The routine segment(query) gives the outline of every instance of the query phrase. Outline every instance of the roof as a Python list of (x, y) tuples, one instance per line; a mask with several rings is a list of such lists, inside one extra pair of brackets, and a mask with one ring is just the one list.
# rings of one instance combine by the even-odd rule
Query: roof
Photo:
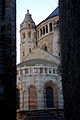
[(47, 66), (45, 65), (49, 66), (47, 65), (51, 66), (49, 65), (53, 66), (57, 66), (57, 64), (53, 62), (43, 59), (29, 59), (31, 60), (27, 60), (18, 64), (17, 67), (30, 66), (32, 66), (39, 65), (37, 66), (42, 65)]
[(48, 17), (37, 25), (37, 26), (41, 24), (43, 22), (49, 19), (58, 15), (59, 15), (59, 7), (57, 7)]
[(45, 20), (49, 19), (55, 16), (59, 15), (59, 7), (57, 7)]

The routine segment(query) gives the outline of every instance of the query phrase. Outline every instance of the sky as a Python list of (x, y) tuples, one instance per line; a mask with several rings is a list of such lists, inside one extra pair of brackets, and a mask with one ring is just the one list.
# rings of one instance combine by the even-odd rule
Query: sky
[(58, 5), (58, 0), (17, 0), (16, 5), (16, 14), (17, 12), (16, 17), (16, 30), (17, 28), (16, 35), (17, 33), (16, 38), (17, 38), (16, 43), (17, 41), (16, 45), (17, 51), (16, 56), (17, 54), (16, 58), (17, 56), (17, 64), (21, 63), (20, 62), (20, 31), (19, 33), (20, 29), (20, 25), (22, 22), (24, 18), (26, 13), (27, 13), (27, 9), (29, 9), (29, 12), (32, 16), (32, 18), (36, 25), (38, 24), (50, 15), (53, 11)]

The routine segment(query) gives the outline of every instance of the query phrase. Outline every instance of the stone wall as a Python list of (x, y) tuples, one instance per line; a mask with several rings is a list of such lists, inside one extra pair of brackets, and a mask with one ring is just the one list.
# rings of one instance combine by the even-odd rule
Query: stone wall
[[(57, 68), (55, 68), (55, 73), (52, 69), (52, 66), (50, 69), (50, 66), (42, 66), (43, 70), (43, 71), (41, 74), (40, 71), (41, 66), (34, 66), (36, 67), (35, 68), (32, 66), (29, 66), (28, 69), (28, 73), (25, 73), (25, 68), (24, 67), (22, 68), (18, 68), (19, 74), (17, 76), (17, 83), (19, 87), (20, 93), (20, 110), (28, 110), (30, 109), (30, 105), (30, 101), (33, 102), (34, 98), (33, 100), (32, 97), (35, 97), (35, 103), (35, 109), (45, 109), (47, 108), (46, 103), (46, 88), (49, 86), (53, 89), (54, 93), (54, 108), (63, 108), (63, 100), (62, 89), (61, 78), (57, 73)], [(30, 88), (36, 88), (34, 89), (36, 92), (36, 94), (32, 96), (31, 94), (30, 96)], [(22, 69), (24, 72), (22, 73), (20, 73), (20, 69)], [(32, 67), (33, 71), (31, 73), (30, 70)], [(46, 73), (45, 68), (47, 68), (47, 72)], [(35, 73), (35, 69), (36, 68), (37, 68), (37, 70)], [(32, 104), (34, 104), (34, 103), (31, 103)], [(51, 68), (51, 72), (50, 70)], [(33, 109), (32, 107), (31, 109)]]

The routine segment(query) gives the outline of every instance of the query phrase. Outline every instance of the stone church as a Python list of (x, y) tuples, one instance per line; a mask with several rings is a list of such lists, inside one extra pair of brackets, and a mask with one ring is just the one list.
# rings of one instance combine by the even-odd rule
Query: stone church
[(17, 90), (19, 91), (17, 111), (30, 110), (36, 110), (55, 109), (63, 109), (63, 98), (62, 85), (62, 81), (60, 71), (60, 52), (59, 33), (59, 8), (57, 7), (48, 17), (37, 25), (35, 23), (32, 18), (32, 16), (29, 12), (29, 10), (27, 10), (27, 14), (25, 14), (25, 18), (24, 19), (20, 25), (20, 62), (17, 66)]

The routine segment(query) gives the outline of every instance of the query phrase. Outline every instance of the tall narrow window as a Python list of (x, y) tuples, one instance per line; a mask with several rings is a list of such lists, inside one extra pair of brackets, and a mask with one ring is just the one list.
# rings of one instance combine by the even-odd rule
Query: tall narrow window
[(43, 27), (43, 36), (45, 33), (45, 27)]
[(47, 68), (45, 68), (45, 73), (47, 73)]
[(52, 30), (52, 23), (49, 23), (49, 26), (51, 32)]
[(49, 73), (51, 73), (51, 68), (49, 68)]
[(31, 32), (28, 32), (28, 37), (31, 38)]
[(23, 33), (23, 39), (25, 39), (25, 33)]
[(53, 68), (53, 72), (55, 75), (55, 68)]
[(30, 27), (30, 24), (27, 25)]
[(46, 33), (48, 33), (48, 25), (46, 25)]
[(25, 56), (25, 51), (23, 51), (23, 56)]
[(31, 48), (29, 48), (29, 54), (31, 52)]
[(54, 98), (53, 94), (53, 90), (50, 86), (46, 88), (46, 104), (48, 108), (53, 108), (54, 106)]
[(43, 73), (43, 68), (40, 68), (40, 73)]
[(25, 73), (28, 74), (28, 68), (25, 68)]

